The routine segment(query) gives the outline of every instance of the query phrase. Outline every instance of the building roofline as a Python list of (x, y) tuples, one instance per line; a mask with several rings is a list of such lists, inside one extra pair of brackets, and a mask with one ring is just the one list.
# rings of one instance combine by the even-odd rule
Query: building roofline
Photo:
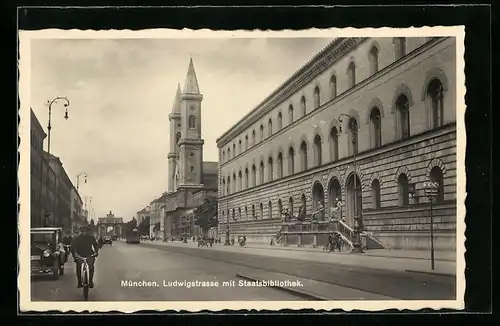
[(318, 52), (287, 79), (268, 96), (263, 101), (236, 123), (228, 130), (215, 140), (219, 148), (223, 146), (233, 137), (240, 133), (249, 126), (275, 107), (283, 102), (295, 92), (298, 85), (300, 86), (307, 78), (307, 82), (329, 68), (328, 65), (336, 61), (350, 51), (361, 42), (368, 38), (335, 38), (332, 42), (328, 43), (323, 49)]

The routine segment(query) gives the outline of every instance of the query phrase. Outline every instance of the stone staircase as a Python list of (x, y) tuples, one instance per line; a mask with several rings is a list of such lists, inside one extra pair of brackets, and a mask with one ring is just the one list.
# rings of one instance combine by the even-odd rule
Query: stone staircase
[[(351, 227), (341, 220), (332, 220), (330, 221), (324, 221), (316, 223), (306, 222), (296, 222), (283, 223), (281, 228), (274, 236), (277, 244), (285, 245), (291, 245), (306, 246), (311, 245), (314, 247), (324, 246), (326, 244), (329, 234), (338, 234), (343, 243), (344, 247), (348, 247), (353, 248), (353, 244), (355, 236), (354, 231)], [(361, 234), (361, 241), (362, 245), (365, 250), (376, 249), (389, 249), (372, 235), (363, 231)]]

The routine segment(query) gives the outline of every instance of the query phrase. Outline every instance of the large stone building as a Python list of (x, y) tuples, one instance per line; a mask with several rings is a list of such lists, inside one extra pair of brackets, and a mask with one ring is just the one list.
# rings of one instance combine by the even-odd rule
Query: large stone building
[(71, 191), (74, 187), (66, 172), (60, 159), (60, 158), (46, 152), (43, 152), (45, 160), (46, 160), (55, 174), (55, 214), (52, 225), (61, 227), (66, 231), (72, 230), (72, 214)]
[(423, 189), (423, 182), (430, 180), (440, 183), (434, 207), (435, 248), (454, 249), (456, 238), (456, 39), (447, 37), (419, 38), (339, 38), (334, 40), (295, 73), (260, 104), (217, 140), (219, 151), (219, 229), (224, 232), (228, 224), (231, 234), (245, 234), (248, 239), (268, 241), (280, 228), (282, 210), (287, 209), (296, 216), (299, 206), (305, 207), (307, 217), (315, 211), (319, 202), (326, 207), (327, 216), (339, 198), (342, 204), (340, 211), (347, 224), (352, 228), (355, 215), (361, 217), (363, 230), (390, 248), (428, 248), (430, 229), (430, 208)]
[(72, 233), (77, 233), (79, 227), (87, 223), (85, 214), (83, 206), (83, 202), (81, 197), (78, 191), (75, 187), (72, 187), (71, 192), (71, 213), (70, 228), (72, 231)]
[(171, 113), (169, 114), (170, 130), (170, 150), (168, 154), (168, 190), (159, 198), (151, 203), (151, 225), (157, 224), (155, 216), (159, 217), (160, 223), (157, 236), (161, 238), (172, 236), (179, 236), (186, 231), (186, 227), (183, 216), (202, 203), (207, 196), (217, 196), (217, 162), (203, 162), (203, 147), (201, 115), (202, 109), (201, 105), (203, 97), (200, 91), (192, 58), (189, 63), (188, 70), (183, 90), (178, 86)]
[(47, 136), (39, 122), (33, 111), (31, 110), (30, 136), (31, 154), (30, 182), (31, 198), (30, 202), (31, 210), (31, 226), (36, 227), (54, 225), (56, 209), (56, 201), (55, 197), (56, 191), (56, 175), (45, 158), (43, 147), (44, 140)]

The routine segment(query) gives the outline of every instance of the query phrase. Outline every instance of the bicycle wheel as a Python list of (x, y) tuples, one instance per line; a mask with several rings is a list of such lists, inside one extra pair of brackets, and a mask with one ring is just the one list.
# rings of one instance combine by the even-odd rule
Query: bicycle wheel
[(84, 268), (83, 283), (83, 292), (84, 300), (87, 301), (88, 301), (89, 287), (88, 276), (86, 268)]

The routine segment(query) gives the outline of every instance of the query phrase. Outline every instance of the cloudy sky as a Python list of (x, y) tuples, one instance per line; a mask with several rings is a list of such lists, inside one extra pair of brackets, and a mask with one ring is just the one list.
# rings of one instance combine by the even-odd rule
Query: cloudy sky
[(31, 105), (42, 126), (47, 130), (48, 110), (44, 103), (56, 96), (65, 96), (72, 102), (68, 108), (70, 120), (65, 120), (63, 103), (53, 105), (51, 153), (60, 157), (70, 178), (76, 185), (76, 175), (81, 172), (88, 173), (88, 184), (80, 184), (81, 196), (91, 196), (96, 219), (111, 211), (128, 221), (141, 209), (167, 189), (167, 155), (169, 151), (169, 126), (168, 115), (171, 111), (177, 83), (184, 84), (190, 56), (193, 58), (200, 89), (204, 97), (202, 104), (202, 131), (205, 142), (203, 158), (207, 161), (217, 161), (216, 139), (252, 109), (317, 52), (333, 39), (323, 38), (257, 38), (233, 39), (40, 39), (31, 41)]

